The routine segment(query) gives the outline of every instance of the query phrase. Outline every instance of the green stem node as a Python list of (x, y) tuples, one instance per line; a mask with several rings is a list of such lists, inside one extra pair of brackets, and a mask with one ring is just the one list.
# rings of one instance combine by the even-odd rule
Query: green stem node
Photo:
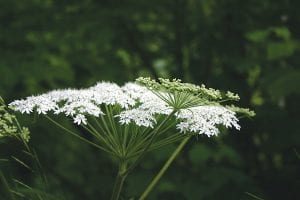
[(112, 195), (111, 198), (111, 200), (118, 200), (120, 196), (121, 191), (123, 187), (124, 182), (127, 176), (126, 170), (127, 166), (127, 164), (122, 162), (119, 165), (119, 170), (115, 180), (115, 182)]

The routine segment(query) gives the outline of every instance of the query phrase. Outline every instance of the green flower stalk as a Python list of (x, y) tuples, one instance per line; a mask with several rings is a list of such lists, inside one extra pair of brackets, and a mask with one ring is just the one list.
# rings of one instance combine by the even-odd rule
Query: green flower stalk
[[(112, 155), (119, 165), (115, 186), (113, 190), (112, 200), (119, 199), (124, 182), (127, 176), (140, 162), (144, 157), (147, 152), (184, 139), (196, 134), (204, 134), (208, 136), (218, 135), (219, 131), (218, 126), (232, 127), (240, 130), (236, 113), (237, 109), (228, 108), (222, 105), (226, 101), (236, 101), (239, 99), (238, 95), (228, 92), (224, 93), (217, 90), (187, 83), (182, 83), (178, 78), (171, 81), (167, 79), (159, 79), (159, 82), (146, 78), (139, 78), (136, 83), (128, 83), (123, 86), (108, 82), (100, 82), (94, 86), (86, 89), (76, 89), (56, 90), (36, 96), (31, 96), (21, 100), (16, 100), (10, 104), (10, 108), (20, 112), (28, 114), (34, 112), (44, 115), (50, 120), (68, 133)], [(73, 119), (74, 123), (82, 127), (89, 133), (94, 136), (94, 140), (88, 140), (79, 134), (69, 130), (53, 119), (52, 116), (61, 114)]]

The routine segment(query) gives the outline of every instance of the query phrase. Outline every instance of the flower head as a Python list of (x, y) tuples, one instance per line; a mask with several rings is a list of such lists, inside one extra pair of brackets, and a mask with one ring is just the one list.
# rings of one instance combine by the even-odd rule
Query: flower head
[[(218, 90), (207, 88), (203, 85), (199, 86), (187, 83), (183, 83), (177, 79), (170, 81), (166, 79), (159, 79), (160, 82), (145, 78), (139, 78), (137, 83), (127, 83), (121, 87), (114, 83), (106, 82), (99, 82), (96, 85), (86, 89), (72, 89), (56, 90), (40, 95), (28, 97), (22, 100), (17, 100), (9, 104), (10, 108), (27, 114), (34, 112), (45, 115), (51, 113), (56, 115), (61, 114), (72, 117), (75, 124), (80, 125), (80, 124), (87, 125), (89, 122), (89, 115), (96, 118), (110, 114), (119, 121), (120, 126), (125, 124), (134, 123), (136, 126), (154, 128), (158, 121), (158, 116), (168, 116), (174, 111), (175, 115), (173, 117), (177, 123), (176, 128), (183, 133), (192, 132), (201, 134), (205, 134), (209, 136), (218, 134), (218, 126), (233, 127), (239, 130), (238, 120), (235, 114), (235, 110), (221, 106), (218, 102), (226, 97), (237, 100), (238, 96), (230, 92), (224, 94)], [(112, 113), (108, 113), (104, 106), (119, 107)]]
[(239, 130), (240, 126), (237, 124), (238, 120), (234, 112), (221, 106), (198, 106), (200, 107), (195, 107), (188, 109), (181, 110), (178, 114), (177, 118), (182, 120), (178, 125), (177, 123), (177, 128), (181, 130), (181, 132), (192, 132), (201, 134), (205, 134), (209, 136), (216, 135), (219, 133), (217, 126), (222, 125), (226, 127), (226, 128), (233, 127)]

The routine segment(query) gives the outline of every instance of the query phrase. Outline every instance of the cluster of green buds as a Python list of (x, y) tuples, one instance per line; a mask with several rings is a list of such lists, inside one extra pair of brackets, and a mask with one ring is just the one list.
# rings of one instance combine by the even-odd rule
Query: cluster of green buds
[[(231, 91), (223, 92), (219, 90), (211, 88), (207, 88), (203, 83), (201, 86), (189, 83), (184, 83), (179, 79), (174, 79), (172, 80), (161, 78), (157, 81), (148, 77), (147, 78), (141, 77), (136, 80), (136, 82), (146, 87), (158, 96), (163, 100), (170, 106), (177, 110), (184, 109), (197, 106), (210, 105), (215, 105), (226, 102), (231, 101), (239, 101), (240, 99), (239, 95), (232, 92)], [(255, 116), (254, 112), (247, 109), (240, 108), (235, 106), (228, 106), (228, 108), (232, 108), (232, 111), (240, 113), (251, 116)]]
[(228, 105), (225, 107), (232, 111), (238, 113), (239, 113), (240, 117), (253, 117), (257, 114), (252, 110), (251, 110), (248, 108), (244, 108), (238, 107), (234, 105)]
[(23, 140), (27, 142), (28, 142), (30, 138), (30, 134), (28, 128), (24, 127), (21, 127), (18, 121), (17, 120), (16, 116), (8, 112), (7, 107), (6, 107), (3, 99), (0, 96), (0, 139), (6, 137), (15, 137)]

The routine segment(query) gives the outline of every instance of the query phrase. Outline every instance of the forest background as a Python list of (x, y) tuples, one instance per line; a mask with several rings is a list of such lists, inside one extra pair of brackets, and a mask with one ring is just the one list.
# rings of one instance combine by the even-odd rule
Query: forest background
[[(241, 96), (240, 106), (253, 108), (257, 114), (255, 118), (241, 121), (242, 131), (230, 131), (222, 133), (220, 137), (208, 138), (204, 136), (194, 137), (175, 161), (151, 195), (149, 199), (248, 200), (259, 198), (266, 200), (296, 199), (300, 194), (300, 136), (299, 132), (300, 112), (300, 55), (300, 0), (251, 0), (247, 1), (235, 0), (126, 0), (87, 0), (83, 1), (51, 0), (0, 0), (0, 94), (7, 103), (13, 100), (59, 88), (75, 87), (80, 88), (92, 86), (98, 81), (112, 81), (122, 84), (141, 76), (179, 78), (185, 81), (236, 92)], [(41, 117), (30, 117), (18, 116), (22, 123), (30, 128), (31, 134), (30, 146), (37, 152), (45, 174), (49, 182), (48, 192), (61, 195), (68, 199), (108, 199), (111, 192), (116, 169), (106, 155), (74, 138), (67, 135)], [(174, 149), (175, 145), (170, 146), (150, 153), (138, 168), (129, 176), (122, 194), (126, 198), (139, 196), (151, 179)], [(7, 177), (16, 177), (33, 187), (39, 187), (40, 181), (32, 172), (15, 162), (0, 162), (1, 169)], [(6, 158), (22, 156), (22, 145), (11, 139), (0, 141), (0, 158)], [(0, 200), (3, 194), (0, 184)]]

